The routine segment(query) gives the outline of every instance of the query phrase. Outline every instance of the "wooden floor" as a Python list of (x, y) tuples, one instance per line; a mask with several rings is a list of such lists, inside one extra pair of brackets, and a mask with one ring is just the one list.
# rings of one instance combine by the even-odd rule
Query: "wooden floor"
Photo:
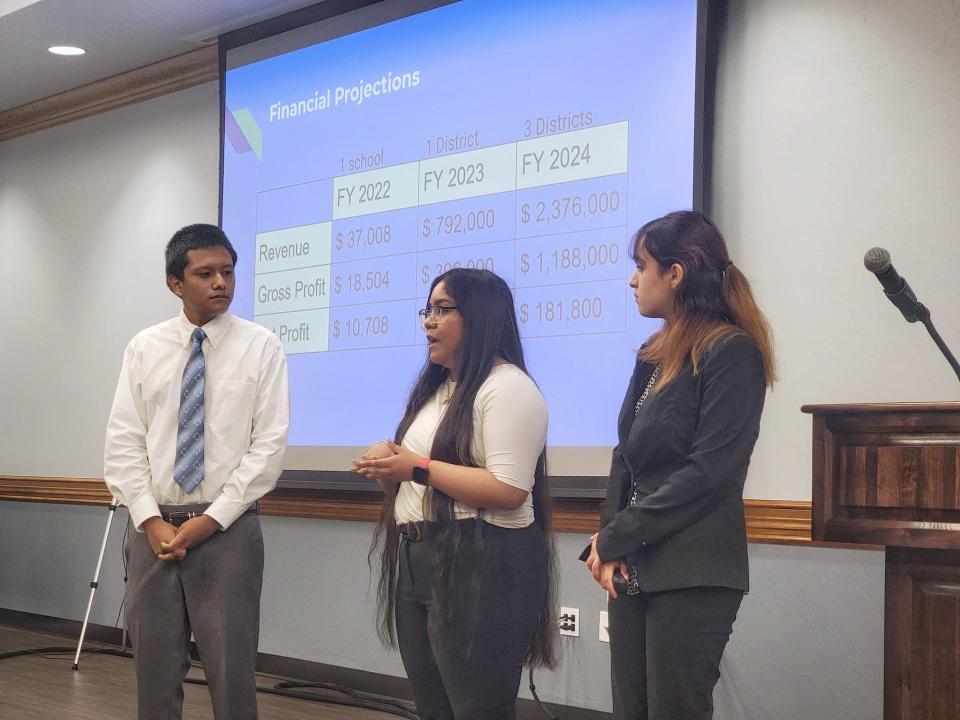
[[(72, 670), (73, 658), (71, 654), (49, 656), (32, 655), (0, 660), (0, 717), (4, 720), (51, 720), (61, 718), (76, 720), (124, 720), (136, 718), (136, 689), (133, 660), (127, 658), (105, 655), (81, 655), (78, 672)], [(258, 693), (259, 720), (388, 720), (399, 716), (372, 710)], [(0, 625), (0, 653), (24, 649), (58, 646), (75, 646), (76, 642), (60, 637), (36, 633)], [(183, 720), (207, 720), (213, 717), (207, 687), (185, 683), (184, 694)], [(260, 676), (257, 684), (262, 687), (272, 687), (280, 679)], [(191, 670), (190, 677), (203, 677), (199, 670)]]

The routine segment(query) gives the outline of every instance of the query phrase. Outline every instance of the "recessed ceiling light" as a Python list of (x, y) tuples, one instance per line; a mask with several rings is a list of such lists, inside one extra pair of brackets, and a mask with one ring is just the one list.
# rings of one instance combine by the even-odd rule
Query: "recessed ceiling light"
[(58, 55), (74, 56), (79, 55), (83, 55), (86, 51), (82, 48), (71, 46), (53, 46), (48, 48), (48, 52)]

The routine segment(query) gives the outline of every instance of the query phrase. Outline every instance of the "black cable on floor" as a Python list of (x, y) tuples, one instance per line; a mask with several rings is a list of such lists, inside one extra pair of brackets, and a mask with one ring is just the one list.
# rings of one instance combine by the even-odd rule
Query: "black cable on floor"
[[(50, 659), (62, 659), (60, 658), (48, 658), (49, 655), (64, 654), (68, 654), (72, 655), (76, 648), (63, 646), (53, 646), (49, 647), (17, 650), (0, 653), (0, 660), (4, 660), (21, 656), (34, 655), (38, 655)], [(86, 655), (97, 654), (116, 655), (116, 656), (132, 658), (132, 654), (124, 652), (112, 647), (98, 647), (87, 649), (81, 652)]]
[(294, 692), (302, 688), (309, 688), (326, 689), (342, 693), (355, 700), (372, 703), (383, 707), (396, 709), (402, 716), (407, 717), (411, 720), (419, 720), (419, 715), (405, 703), (380, 697), (364, 692), (355, 690), (346, 686), (329, 683), (292, 681), (284, 681), (277, 684), (274, 688), (287, 692)]
[[(409, 720), (419, 720), (419, 715), (404, 703), (382, 698), (343, 686), (330, 683), (311, 683), (291, 681), (282, 681), (271, 687), (257, 687), (258, 692), (293, 698), (333, 704), (352, 706), (400, 716)], [(17, 657), (32, 655), (73, 654), (76, 648), (61, 646), (53, 646), (40, 648), (25, 649), (0, 653), (0, 661)], [(120, 650), (113, 647), (99, 647), (83, 650), (82, 654), (88, 655), (99, 654), (110, 655), (132, 659), (132, 653)], [(330, 690), (347, 695), (343, 698), (321, 696), (315, 693), (299, 692), (297, 688), (313, 688)], [(208, 685), (205, 679), (186, 678), (183, 682), (200, 685)]]
[[(404, 703), (383, 698), (345, 686), (331, 683), (291, 681), (282, 681), (271, 687), (257, 687), (258, 692), (293, 698), (369, 709), (400, 716), (412, 720), (419, 720), (419, 715)], [(73, 647), (58, 646), (40, 648), (26, 649), (0, 653), (0, 661), (21, 656), (36, 655), (72, 654), (76, 651)], [(99, 654), (116, 656), (133, 659), (132, 653), (111, 647), (99, 647), (82, 650), (82, 654), (88, 655)], [(532, 668), (528, 668), (529, 689), (540, 710), (551, 720), (559, 720), (544, 705), (537, 694), (534, 682)], [(321, 689), (341, 693), (347, 697), (341, 698), (320, 696), (315, 693), (300, 692), (301, 689)], [(185, 678), (184, 683), (203, 685), (208, 685), (205, 679)], [(203, 667), (191, 662), (192, 667)]]
[(538, 706), (545, 715), (552, 720), (559, 720), (559, 718), (551, 713), (544, 705), (537, 694), (533, 677), (533, 668), (528, 666), (528, 673), (529, 687), (532, 695)]
[[(267, 687), (257, 687), (258, 692), (294, 698), (369, 709), (400, 716), (412, 720), (419, 720), (419, 715), (407, 706), (402, 703), (385, 699), (359, 692), (347, 687), (326, 683), (304, 683), (283, 681), (278, 683), (271, 688)], [(315, 693), (300, 692), (292, 688), (313, 688), (330, 690), (347, 694), (344, 698), (321, 696)], [(185, 683), (201, 685), (208, 685), (205, 680), (197, 678), (186, 678)]]
[[(123, 576), (124, 587), (125, 587), (128, 579), (127, 564), (126, 556), (124, 551), (125, 549), (130, 525), (128, 521), (124, 526), (124, 531), (121, 542), (121, 553), (120, 553), (124, 569)], [(117, 619), (116, 619), (114, 627), (119, 628), (120, 620), (125, 603), (126, 594), (124, 592), (118, 611)]]

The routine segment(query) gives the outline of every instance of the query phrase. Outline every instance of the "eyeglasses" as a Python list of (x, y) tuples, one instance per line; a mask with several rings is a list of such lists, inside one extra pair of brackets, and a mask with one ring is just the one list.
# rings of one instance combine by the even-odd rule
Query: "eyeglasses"
[(437, 305), (423, 308), (418, 311), (418, 314), (423, 322), (436, 321), (453, 311), (457, 310), (457, 306), (449, 306)]

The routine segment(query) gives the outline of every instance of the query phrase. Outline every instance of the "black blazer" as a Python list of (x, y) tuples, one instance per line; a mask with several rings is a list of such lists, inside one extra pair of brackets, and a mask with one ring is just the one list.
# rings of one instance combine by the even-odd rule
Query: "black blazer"
[[(765, 395), (765, 375), (761, 356), (753, 340), (742, 333), (721, 340), (702, 360), (696, 377), (688, 360), (679, 375), (656, 394), (650, 394), (635, 417), (633, 408), (655, 368), (638, 360), (626, 394), (618, 421), (618, 444), (613, 453), (606, 498), (601, 511), (602, 528), (596, 544), (602, 561), (624, 559), (637, 568), (640, 590), (652, 592), (691, 587), (716, 586), (748, 591), (747, 546), (742, 494), (750, 458), (757, 436)], [(627, 507), (634, 479), (638, 484), (640, 501), (635, 505)]]

